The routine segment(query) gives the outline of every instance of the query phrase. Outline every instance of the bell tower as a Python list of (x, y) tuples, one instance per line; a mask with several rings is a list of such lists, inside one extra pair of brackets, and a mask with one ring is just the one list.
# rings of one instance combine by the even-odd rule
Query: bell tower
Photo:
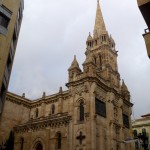
[[(86, 43), (87, 46), (85, 54), (86, 54), (86, 60), (89, 59), (95, 64), (95, 73), (99, 75), (99, 77), (100, 77), (107, 82), (108, 82), (115, 86), (115, 87), (119, 87), (120, 80), (120, 76), (118, 72), (117, 59), (117, 52), (115, 48), (115, 42), (112, 37), (112, 36), (108, 34), (104, 21), (100, 7), (100, 5), (99, 0), (97, 2), (97, 8), (96, 13), (95, 24), (93, 33), (93, 37), (90, 32), (89, 34)], [(87, 72), (87, 68), (84, 62), (84, 71)]]

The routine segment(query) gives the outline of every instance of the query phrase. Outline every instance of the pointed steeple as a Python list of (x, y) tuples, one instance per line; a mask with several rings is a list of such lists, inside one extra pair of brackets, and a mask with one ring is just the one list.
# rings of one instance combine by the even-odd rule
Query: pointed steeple
[(69, 69), (70, 70), (75, 68), (81, 70), (77, 61), (76, 56), (77, 55), (74, 55), (74, 59)]
[(128, 89), (123, 79), (122, 82), (121, 90), (125, 92), (128, 92)]
[(76, 58), (76, 55), (74, 55), (74, 59), (71, 65), (68, 70), (69, 74), (69, 82), (74, 81), (72, 80), (76, 80), (76, 76), (80, 74), (82, 72), (79, 66), (78, 62)]
[(94, 37), (101, 34), (105, 34), (107, 32), (106, 29), (102, 14), (100, 6), (99, 0), (97, 2), (97, 8), (95, 22), (94, 33)]
[(126, 100), (130, 101), (130, 92), (129, 92), (127, 87), (124, 81), (125, 80), (122, 80), (122, 84), (121, 89), (122, 95), (125, 99)]
[(87, 41), (92, 41), (93, 38), (92, 37), (90, 31), (87, 39)]

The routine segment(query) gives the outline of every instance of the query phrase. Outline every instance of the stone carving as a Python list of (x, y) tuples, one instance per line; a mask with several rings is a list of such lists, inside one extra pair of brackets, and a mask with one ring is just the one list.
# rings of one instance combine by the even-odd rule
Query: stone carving
[(106, 100), (106, 95), (104, 91), (102, 89), (98, 88), (97, 88), (95, 92), (95, 94), (96, 98), (97, 98), (102, 101), (105, 102)]
[(57, 128), (61, 126), (67, 126), (69, 123), (71, 119), (71, 116), (65, 115), (66, 116), (55, 117), (57, 116), (49, 117), (45, 117), (45, 118), (41, 120), (42, 119), (33, 119), (26, 123), (21, 125), (17, 126), (14, 127), (16, 133), (28, 132), (29, 130), (32, 131), (37, 131), (37, 130), (49, 127), (53, 128)]
[(82, 85), (75, 87), (72, 91), (72, 95), (75, 96), (76, 94), (81, 96), (82, 94), (82, 93), (86, 92), (84, 93), (88, 93), (89, 89), (88, 91), (88, 88), (86, 84), (84, 85), (83, 83)]

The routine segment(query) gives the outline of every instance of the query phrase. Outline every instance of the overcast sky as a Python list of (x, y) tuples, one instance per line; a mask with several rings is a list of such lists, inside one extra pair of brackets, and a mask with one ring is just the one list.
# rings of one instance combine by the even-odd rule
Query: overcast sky
[[(21, 95), (26, 92), (26, 97), (30, 99), (35, 99), (42, 96), (43, 91), (45, 91), (47, 95), (58, 92), (60, 85), (66, 90), (65, 84), (68, 80), (68, 73), (67, 69), (69, 68), (75, 53), (81, 68), (85, 59), (86, 41), (89, 32), (93, 33), (96, 12), (97, 0), (43, 0), (45, 1), (37, 0), (25, 0), (24, 16), (21, 29), (17, 48), (9, 87), (9, 91)], [(133, 110), (134, 114), (133, 118), (136, 119), (142, 115), (150, 112), (150, 60), (148, 59), (144, 41), (142, 35), (147, 27), (137, 6), (136, 0), (127, 0), (123, 1), (117, 0), (100, 0), (104, 19), (107, 29), (114, 39), (116, 43), (116, 50), (119, 51), (118, 56), (118, 64), (121, 77), (127, 85), (131, 93), (131, 99), (134, 104)]]

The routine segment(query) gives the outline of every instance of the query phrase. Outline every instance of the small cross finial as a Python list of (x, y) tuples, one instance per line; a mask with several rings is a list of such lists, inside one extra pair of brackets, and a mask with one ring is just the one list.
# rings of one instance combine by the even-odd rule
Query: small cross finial
[(23, 92), (22, 97), (25, 98), (25, 93), (24, 94)]
[(99, 4), (99, 0), (97, 0), (98, 5)]
[(59, 88), (59, 93), (62, 93), (62, 87)]
[(42, 97), (45, 98), (46, 94), (44, 91)]

